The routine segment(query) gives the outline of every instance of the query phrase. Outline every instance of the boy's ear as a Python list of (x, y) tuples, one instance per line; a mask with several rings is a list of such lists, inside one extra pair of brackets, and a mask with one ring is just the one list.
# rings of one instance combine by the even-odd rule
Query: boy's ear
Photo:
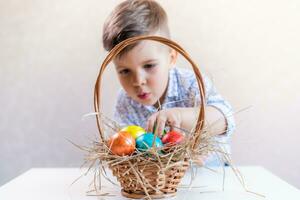
[(171, 48), (170, 48), (169, 52), (170, 50), (170, 65), (172, 68), (175, 64), (177, 60), (178, 54), (179, 53), (175, 50)]

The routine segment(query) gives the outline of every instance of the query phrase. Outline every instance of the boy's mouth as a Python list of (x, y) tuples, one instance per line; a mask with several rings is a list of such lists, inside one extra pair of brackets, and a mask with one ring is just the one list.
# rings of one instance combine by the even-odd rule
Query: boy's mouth
[(139, 98), (143, 100), (147, 99), (150, 95), (150, 93), (141, 93), (137, 95), (138, 97)]

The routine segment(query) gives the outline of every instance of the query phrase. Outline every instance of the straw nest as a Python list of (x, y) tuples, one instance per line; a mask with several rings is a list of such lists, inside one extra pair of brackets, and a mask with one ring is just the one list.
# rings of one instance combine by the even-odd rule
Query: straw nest
[[(200, 140), (200, 144), (194, 149), (191, 142), (195, 140), (195, 135), (183, 129), (173, 128), (185, 134), (184, 141), (179, 144), (170, 146), (167, 145), (160, 148), (154, 146), (144, 151), (135, 150), (131, 155), (124, 156), (114, 155), (110, 149), (107, 140), (102, 141), (96, 140), (88, 147), (78, 147), (86, 152), (85, 161), (84, 165), (89, 165), (89, 170), (94, 169), (95, 176), (93, 192), (99, 193), (99, 187), (97, 179), (101, 176), (113, 182), (106, 174), (106, 168), (108, 167), (116, 177), (122, 188), (122, 195), (132, 198), (161, 198), (176, 195), (177, 187), (189, 166), (194, 165), (202, 166), (201, 159), (213, 155), (217, 156), (221, 163), (226, 162), (231, 163), (229, 156), (222, 148), (222, 144), (217, 140), (207, 127), (202, 129)], [(109, 135), (120, 131), (121, 127), (114, 121), (104, 116), (103, 114), (96, 113), (99, 117), (103, 130)]]

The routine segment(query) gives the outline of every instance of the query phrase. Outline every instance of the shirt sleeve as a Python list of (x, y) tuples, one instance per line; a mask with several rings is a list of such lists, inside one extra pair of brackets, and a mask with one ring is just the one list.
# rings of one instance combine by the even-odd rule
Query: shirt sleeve
[[(218, 136), (220, 137), (224, 137), (228, 138), (228, 136), (232, 136), (231, 135), (235, 129), (235, 123), (233, 115), (233, 111), (232, 107), (217, 91), (211, 80), (206, 76), (203, 76), (205, 88), (206, 98), (206, 105), (208, 106), (212, 106), (219, 110), (224, 116), (226, 121), (226, 132), (223, 134)], [(199, 105), (200, 95), (199, 97), (200, 94), (197, 81), (195, 80), (192, 84), (192, 92), (195, 97), (196, 103), (196, 105)]]
[(211, 80), (207, 77), (205, 77), (206, 98), (206, 103), (208, 106), (212, 106), (219, 110), (224, 116), (226, 120), (226, 130), (225, 135), (230, 136), (233, 132), (235, 128), (235, 123), (233, 115), (233, 111), (232, 107), (229, 103), (229, 102), (224, 99), (217, 91)]
[(143, 119), (142, 115), (139, 111), (139, 109), (132, 101), (130, 97), (128, 97), (124, 90), (120, 90), (119, 94), (118, 95), (116, 105), (115, 104), (114, 117), (115, 121), (117, 121), (121, 127), (126, 126), (133, 125), (137, 125), (142, 126), (142, 120), (140, 119)]
[(128, 113), (130, 113), (130, 109), (128, 105), (129, 103), (127, 98), (125, 97), (124, 92), (120, 91), (118, 95), (117, 100), (114, 111), (114, 120), (118, 122), (121, 127), (122, 127), (133, 124), (135, 123), (131, 121), (129, 116)]

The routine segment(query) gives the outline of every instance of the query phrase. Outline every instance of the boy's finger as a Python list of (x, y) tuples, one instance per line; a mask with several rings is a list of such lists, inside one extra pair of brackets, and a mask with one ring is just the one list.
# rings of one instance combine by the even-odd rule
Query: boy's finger
[(157, 125), (156, 123), (157, 127), (155, 131), (155, 134), (159, 136), (159, 138), (162, 134), (165, 127), (166, 119), (164, 118), (159, 118), (161, 119), (157, 120)]
[(153, 129), (155, 122), (156, 119), (154, 117), (150, 117), (147, 122), (147, 131), (149, 132), (153, 132)]
[(174, 121), (171, 127), (172, 130), (177, 130), (175, 129), (179, 130), (177, 129), (181, 127), (180, 126), (179, 122), (175, 121)]
[(174, 119), (167, 121), (169, 122), (168, 125), (170, 126), (171, 130), (173, 130), (180, 127), (180, 124), (178, 120)]
[(152, 130), (151, 131), (152, 122), (153, 121), (149, 120), (147, 122), (147, 129), (146, 130), (147, 132), (151, 132)]

